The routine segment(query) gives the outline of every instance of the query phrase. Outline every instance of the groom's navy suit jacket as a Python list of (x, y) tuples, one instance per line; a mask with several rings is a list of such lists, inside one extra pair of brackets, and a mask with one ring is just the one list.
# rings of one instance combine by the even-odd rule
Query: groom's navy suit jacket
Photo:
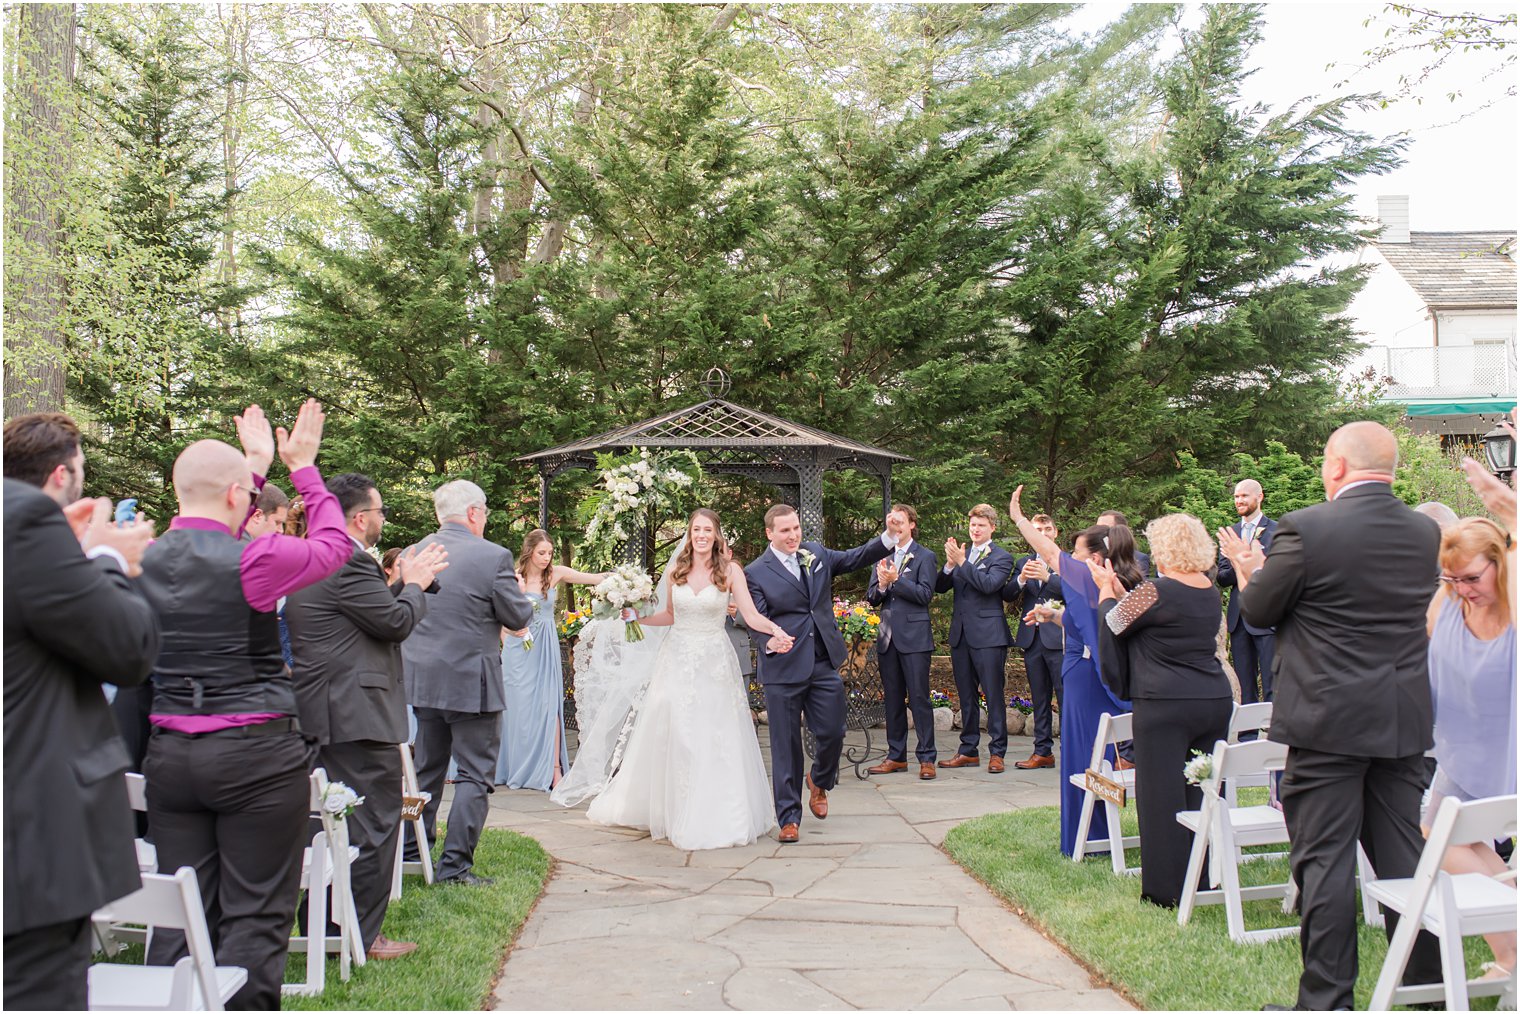
[(751, 631), (759, 653), (758, 676), (762, 685), (808, 682), (814, 670), (820, 644), (834, 669), (843, 664), (848, 650), (833, 615), (832, 582), (834, 575), (860, 569), (892, 554), (892, 550), (878, 535), (865, 544), (849, 551), (832, 550), (816, 542), (802, 542), (800, 549), (811, 551), (815, 560), (804, 582), (794, 578), (769, 547), (745, 569), (748, 586), (757, 610), (783, 628), (796, 642), (786, 653), (767, 653), (765, 646), (770, 637)]

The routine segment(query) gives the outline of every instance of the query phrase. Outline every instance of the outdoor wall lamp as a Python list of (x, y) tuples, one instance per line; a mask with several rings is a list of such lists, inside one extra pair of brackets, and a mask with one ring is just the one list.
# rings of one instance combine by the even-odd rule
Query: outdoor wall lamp
[(1516, 442), (1512, 431), (1506, 428), (1502, 421), (1481, 438), (1488, 469), (1503, 479), (1507, 479), (1514, 472), (1516, 465)]

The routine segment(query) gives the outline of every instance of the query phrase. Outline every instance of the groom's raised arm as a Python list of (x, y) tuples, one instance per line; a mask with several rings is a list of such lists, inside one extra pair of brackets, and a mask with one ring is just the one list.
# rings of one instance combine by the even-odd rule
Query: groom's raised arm
[(895, 540), (889, 533), (884, 532), (866, 543), (849, 551), (840, 551), (820, 546), (829, 566), (830, 573), (835, 574), (851, 572), (872, 564), (891, 555), (896, 545)]

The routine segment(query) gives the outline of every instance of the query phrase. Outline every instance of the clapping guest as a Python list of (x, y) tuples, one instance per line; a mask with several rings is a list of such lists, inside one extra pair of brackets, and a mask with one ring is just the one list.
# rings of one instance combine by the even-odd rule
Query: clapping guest
[[(1074, 851), (1084, 791), (1071, 784), (1070, 776), (1085, 771), (1102, 713), (1127, 713), (1128, 702), (1113, 696), (1100, 680), (1097, 657), (1098, 635), (1098, 588), (1085, 561), (1110, 562), (1124, 589), (1135, 587), (1144, 579), (1136, 563), (1133, 537), (1126, 526), (1095, 526), (1078, 534), (1071, 554), (1065, 553), (1024, 515), (1020, 506), (1021, 486), (1011, 496), (1010, 513), (1028, 544), (1061, 580), (1066, 610), (1060, 615), (1066, 638), (1062, 677), (1064, 700), (1061, 731), (1064, 744), (1061, 759), (1061, 851), (1068, 856)], [(1096, 841), (1109, 837), (1105, 813), (1099, 807), (1092, 816), (1089, 837)], [(1052, 622), (1055, 617), (1048, 607), (1039, 606), (1026, 615), (1026, 622)]]
[[(1060, 579), (1035, 552), (1015, 560), (1013, 576), (1003, 589), (1003, 601), (1015, 604), (1019, 621), (1014, 636), (1014, 644), (1022, 650), (1033, 712), (1033, 750), (1030, 757), (1015, 763), (1015, 767), (1025, 770), (1054, 767), (1052, 723), (1052, 708), (1059, 705), (1062, 662), (1064, 647), (1062, 627), (1058, 622), (1044, 623), (1022, 619), (1043, 602), (1059, 601), (1061, 594)], [(1047, 514), (1038, 514), (1029, 518), (1035, 527), (1054, 543), (1060, 535), (1054, 522)]]
[(537, 528), (527, 534), (515, 568), (519, 584), (534, 609), (527, 627), (505, 632), (501, 663), (506, 703), (502, 718), (502, 734), (495, 776), (495, 784), (550, 791), (570, 766), (565, 749), (563, 671), (554, 612), (554, 590), (559, 583), (594, 585), (605, 579), (606, 573), (587, 574), (553, 562), (553, 543), (545, 531)]
[(1087, 561), (1100, 592), (1100, 674), (1113, 695), (1133, 702), (1137, 813), (1140, 822), (1142, 899), (1164, 907), (1175, 907), (1181, 898), (1191, 843), (1191, 833), (1174, 819), (1178, 811), (1202, 807), (1201, 789), (1187, 784), (1182, 772), (1191, 752), (1211, 753), (1217, 740), (1226, 738), (1233, 704), (1231, 689), (1215, 653), (1220, 601), (1208, 572), (1215, 562), (1216, 546), (1199, 520), (1189, 514), (1172, 514), (1152, 521), (1145, 531), (1159, 575), (1126, 593), (1108, 562)]
[[(1512, 540), (1498, 525), (1486, 519), (1471, 518), (1460, 521), (1443, 532), (1440, 553), (1442, 591), (1433, 599), (1426, 618), (1430, 641), (1428, 654), (1435, 719), (1435, 754), (1437, 767), (1425, 821), (1425, 832), (1442, 799), (1450, 795), (1462, 801), (1516, 793), (1516, 651), (1514, 553)], [(1489, 844), (1450, 846), (1441, 866), (1450, 873), (1501, 874), (1507, 866)], [(1516, 933), (1487, 934), (1495, 959), (1490, 975), (1512, 975), (1516, 961)]]
[(955, 757), (939, 762), (939, 767), (954, 768), (979, 765), (980, 717), (979, 692), (986, 702), (989, 757), (988, 773), (1004, 772), (1007, 741), (1005, 679), (1007, 651), (1012, 641), (1002, 603), (1002, 591), (1013, 569), (1013, 556), (991, 542), (997, 521), (996, 511), (988, 504), (977, 504), (968, 513), (969, 544), (963, 546), (953, 538), (945, 542), (946, 562), (936, 582), (936, 592), (955, 591), (949, 637), (953, 672), (962, 715), (962, 733)]
[(880, 610), (877, 646), (887, 733), (887, 758), (868, 770), (872, 775), (906, 771), (908, 712), (912, 712), (917, 742), (916, 756), (922, 781), (936, 778), (936, 752), (929, 678), (933, 636), (928, 606), (935, 592), (937, 560), (933, 552), (915, 541), (918, 517), (914, 507), (896, 503), (887, 516), (887, 530), (898, 541), (892, 557), (877, 562), (867, 589), (867, 601)]

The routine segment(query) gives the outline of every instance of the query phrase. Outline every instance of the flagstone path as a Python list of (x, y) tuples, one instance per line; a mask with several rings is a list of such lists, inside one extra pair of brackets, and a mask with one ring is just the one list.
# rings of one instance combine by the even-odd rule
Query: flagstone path
[[(976, 815), (1056, 803), (1057, 771), (1020, 772), (1011, 767), (1005, 775), (988, 775), (984, 768), (941, 771), (938, 780), (920, 783), (913, 771), (861, 781), (846, 767), (824, 822), (805, 814), (800, 844), (781, 846), (771, 836), (744, 848), (684, 853), (638, 832), (591, 825), (581, 807), (565, 811), (539, 792), (496, 790), (488, 826), (509, 828), (536, 838), (557, 860), (557, 870), (506, 962), (495, 996), (495, 1009), (865, 1009), (1114, 1010), (1131, 1006), (1023, 921), (938, 849), (948, 829)], [(1030, 742), (1015, 737), (1009, 759)]]

